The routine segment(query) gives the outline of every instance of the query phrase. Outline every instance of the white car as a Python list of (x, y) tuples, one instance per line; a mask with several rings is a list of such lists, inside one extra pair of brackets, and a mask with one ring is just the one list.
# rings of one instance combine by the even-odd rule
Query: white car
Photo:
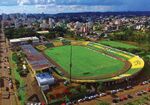
[(79, 103), (83, 100), (81, 99), (79, 99), (78, 102)]
[(105, 96), (106, 96), (106, 93), (100, 93), (99, 95), (100, 97)]

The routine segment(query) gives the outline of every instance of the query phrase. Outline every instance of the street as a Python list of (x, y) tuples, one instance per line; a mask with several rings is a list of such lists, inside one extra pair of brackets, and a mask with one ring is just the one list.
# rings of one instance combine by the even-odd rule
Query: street
[[(18, 105), (17, 102), (17, 100), (15, 99), (17, 99), (15, 95), (14, 90), (15, 89), (11, 88), (13, 84), (12, 82), (13, 81), (9, 79), (11, 78), (10, 72), (9, 57), (9, 45), (7, 39), (5, 37), (3, 29), (3, 21), (1, 22), (1, 26), (0, 41), (0, 49), (1, 47), (0, 56), (0, 61), (1, 59), (0, 65), (1, 67), (0, 72), (0, 76), (3, 80), (3, 82), (4, 80), (3, 85), (0, 90), (1, 90), (0, 95), (1, 95), (0, 99), (1, 97), (0, 101), (0, 105)], [(4, 98), (4, 95), (8, 96)]]

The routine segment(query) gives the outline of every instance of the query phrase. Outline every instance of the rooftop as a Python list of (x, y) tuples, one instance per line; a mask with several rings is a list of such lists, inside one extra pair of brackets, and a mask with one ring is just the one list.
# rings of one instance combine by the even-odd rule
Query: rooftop
[(33, 71), (34, 69), (34, 71), (46, 69), (50, 67), (51, 65), (49, 61), (40, 53), (31, 45), (22, 45), (21, 47), (26, 55), (27, 56), (27, 60), (30, 65)]
[(54, 82), (54, 77), (50, 74), (46, 72), (44, 73), (40, 73), (36, 75), (36, 78), (40, 85), (44, 85), (53, 84)]
[(26, 38), (22, 38), (10, 39), (10, 43), (17, 42), (25, 41), (32, 40), (39, 40), (39, 38), (35, 37), (24, 37)]
[(45, 34), (49, 33), (49, 31), (37, 31), (38, 34)]

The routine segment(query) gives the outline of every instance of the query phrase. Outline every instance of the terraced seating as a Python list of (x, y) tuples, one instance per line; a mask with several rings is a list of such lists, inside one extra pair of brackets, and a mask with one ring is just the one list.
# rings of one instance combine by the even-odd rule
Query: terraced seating
[(87, 41), (73, 41), (72, 40), (71, 45), (81, 45), (85, 46), (89, 44), (89, 42)]
[(53, 43), (49, 43), (45, 45), (47, 48), (54, 47)]
[(53, 42), (53, 45), (56, 47), (63, 46), (63, 43), (61, 42)]
[(135, 56), (133, 57), (128, 60), (131, 64), (132, 65), (130, 69), (125, 73), (121, 75), (111, 78), (113, 79), (119, 79), (124, 77), (128, 77), (139, 72), (144, 66), (144, 62), (139, 56)]
[(128, 77), (140, 71), (144, 66), (144, 62), (140, 57), (130, 53), (123, 51), (113, 48), (102, 45), (95, 43), (89, 43), (88, 45), (90, 48), (90, 46), (100, 50), (100, 51), (104, 51), (108, 53), (113, 54), (116, 56), (118, 56), (125, 59), (126, 60), (128, 60), (131, 64), (132, 65), (130, 69), (125, 73), (115, 77), (110, 78), (114, 80), (120, 79), (124, 77)]
[(47, 47), (43, 45), (39, 45), (35, 47), (37, 48), (36, 49), (40, 50), (41, 51), (45, 50)]
[(132, 58), (128, 60), (132, 65), (131, 69), (140, 69), (144, 67), (144, 62), (139, 56), (136, 56), (132, 57)]
[(122, 58), (126, 60), (130, 59), (130, 57), (131, 59), (133, 55), (129, 54), (126, 52), (119, 50), (109, 47), (99, 44), (95, 43), (89, 43), (88, 46), (91, 46), (96, 48), (102, 50), (107, 53), (114, 54), (114, 55)]
[(70, 45), (71, 43), (71, 41), (66, 40), (62, 40), (63, 45)]

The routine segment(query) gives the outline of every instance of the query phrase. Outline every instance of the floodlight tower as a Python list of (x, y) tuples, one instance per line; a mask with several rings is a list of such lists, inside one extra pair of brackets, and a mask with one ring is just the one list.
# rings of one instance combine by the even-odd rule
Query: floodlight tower
[(72, 44), (70, 47), (70, 82), (71, 84), (72, 74)]

